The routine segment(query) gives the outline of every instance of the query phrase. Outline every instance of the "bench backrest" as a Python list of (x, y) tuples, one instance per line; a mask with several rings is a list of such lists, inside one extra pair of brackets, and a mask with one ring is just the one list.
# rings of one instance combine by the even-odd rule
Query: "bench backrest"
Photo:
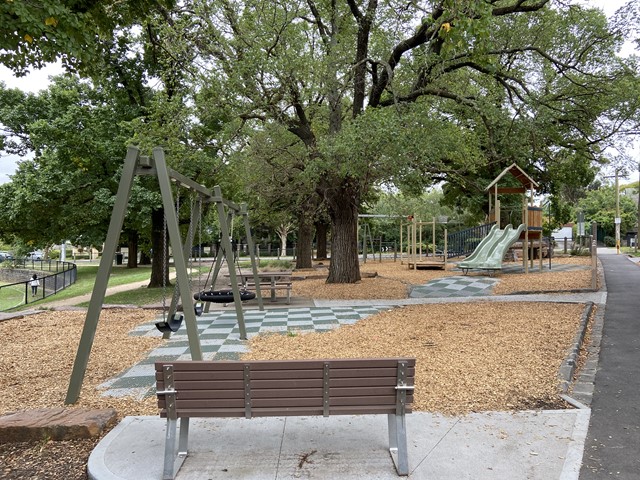
[(411, 411), (415, 370), (415, 358), (367, 359), (296, 360), (280, 361), (159, 361), (155, 363), (159, 409), (162, 417), (228, 417), (289, 416), (391, 413), (403, 414)]

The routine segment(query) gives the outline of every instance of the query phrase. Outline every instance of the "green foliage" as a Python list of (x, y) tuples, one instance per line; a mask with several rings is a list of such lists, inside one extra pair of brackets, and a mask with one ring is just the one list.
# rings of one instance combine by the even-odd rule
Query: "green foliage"
[(294, 265), (293, 261), (287, 260), (280, 260), (276, 259), (264, 260), (260, 259), (260, 265), (259, 265), (261, 269), (270, 270), (289, 270), (293, 269)]
[[(0, 186), (0, 196), (5, 207), (0, 214), (0, 236), (21, 239), (23, 243), (40, 246), (58, 244), (66, 238), (80, 245), (99, 244), (103, 243), (118, 181), (126, 142), (131, 133), (127, 128), (127, 117), (135, 114), (126, 102), (75, 77), (57, 77), (49, 88), (36, 96), (0, 88), (0, 95), (13, 101), (2, 106), (0, 121), (22, 142), (12, 144), (10, 151), (33, 150), (36, 157), (21, 162), (10, 183)], [(134, 197), (141, 202), (133, 205), (131, 223), (140, 226), (149, 221), (149, 199), (136, 188)]]
[(140, 20), (154, 10), (171, 7), (175, 2), (171, 0), (109, 0), (93, 1), (57, 0), (21, 1), (7, 0), (0, 3), (0, 22), (3, 27), (0, 31), (0, 62), (19, 75), (25, 73), (31, 68), (40, 68), (46, 63), (53, 63), (59, 58), (69, 67), (92, 63), (101, 53), (101, 38), (111, 38), (116, 30)]
[[(63, 54), (86, 73), (98, 78), (105, 97), (131, 109), (113, 114), (111, 123), (96, 105), (97, 119), (87, 117), (81, 95), (57, 92), (60, 118), (39, 112), (40, 99), (24, 98), (24, 108), (0, 112), (30, 144), (4, 137), (4, 149), (36, 149), (38, 160), (20, 175), (37, 186), (2, 194), (37, 206), (58, 207), (71, 184), (101, 177), (92, 187), (98, 198), (95, 207), (82, 209), (81, 195), (73, 194), (69, 207), (82, 214), (79, 223), (91, 238), (112, 196), (115, 178), (115, 147), (105, 147), (101, 133), (131, 138), (144, 149), (162, 144), (172, 167), (206, 185), (224, 183), (225, 197), (250, 201), (254, 221), (270, 229), (284, 222), (297, 221), (300, 228), (327, 215), (333, 221), (334, 248), (330, 279), (337, 268), (358, 269), (354, 261), (357, 211), (375, 202), (380, 185), (418, 196), (431, 186), (443, 184), (443, 202), (477, 222), (487, 211), (485, 187), (513, 161), (541, 184), (541, 192), (551, 196), (557, 223), (566, 218), (601, 165), (609, 161), (601, 152), (637, 131), (640, 97), (628, 93), (640, 91), (636, 62), (615, 57), (625, 33), (618, 24), (608, 25), (603, 13), (593, 9), (542, 2), (398, 2), (270, 1), (260, 0), (212, 2), (208, 0), (144, 1), (46, 2), (5, 2), (0, 10), (10, 28), (0, 44), (14, 70)], [(140, 206), (157, 207), (157, 196), (140, 192)], [(61, 236), (61, 225), (44, 223), (49, 236)], [(128, 227), (146, 229), (142, 213)], [(11, 208), (11, 216), (25, 218), (27, 209)], [(145, 77), (157, 79), (155, 91), (145, 87)], [(23, 44), (28, 28), (35, 29), (31, 44)], [(36, 178), (36, 173), (48, 175), (56, 187)], [(6, 91), (0, 100), (18, 103)], [(23, 237), (37, 241), (31, 229)], [(135, 23), (145, 24), (143, 29), (128, 28)]]
[[(615, 237), (616, 199), (616, 195), (615, 188), (611, 186), (605, 186), (597, 189), (588, 191), (584, 199), (579, 202), (577, 208), (584, 212), (586, 222), (598, 222), (598, 230), (604, 232), (606, 236)], [(637, 221), (637, 207), (634, 201), (629, 197), (623, 195), (619, 197), (619, 202), (621, 223), (620, 228), (622, 234), (627, 231), (633, 230)]]

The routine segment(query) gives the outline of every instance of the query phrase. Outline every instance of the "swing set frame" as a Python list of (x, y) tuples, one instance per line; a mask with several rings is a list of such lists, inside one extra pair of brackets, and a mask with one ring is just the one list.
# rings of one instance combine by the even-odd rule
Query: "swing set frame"
[[(159, 185), (176, 275), (176, 290), (167, 314), (170, 319), (175, 315), (179, 299), (192, 302), (192, 296), (187, 261), (190, 257), (193, 240), (197, 225), (200, 220), (203, 202), (216, 203), (221, 232), (221, 245), (229, 265), (234, 265), (228, 218), (235, 212), (243, 217), (254, 280), (259, 284), (254, 244), (251, 235), (246, 204), (239, 205), (223, 198), (220, 187), (214, 186), (213, 191), (174, 170), (168, 168), (163, 148), (159, 147), (154, 148), (151, 157), (141, 155), (139, 147), (129, 146), (127, 152), (100, 263), (85, 320), (64, 404), (74, 404), (79, 397), (105, 296), (134, 180), (136, 176), (156, 176)], [(191, 212), (190, 223), (185, 242), (182, 242), (172, 189), (172, 182), (196, 192), (199, 196)], [(192, 361), (203, 359), (194, 307), (183, 309)], [(229, 273), (241, 340), (247, 338), (240, 291), (235, 268), (229, 268)], [(256, 296), (260, 310), (264, 309), (260, 290), (256, 287)], [(165, 332), (165, 339), (171, 332)]]

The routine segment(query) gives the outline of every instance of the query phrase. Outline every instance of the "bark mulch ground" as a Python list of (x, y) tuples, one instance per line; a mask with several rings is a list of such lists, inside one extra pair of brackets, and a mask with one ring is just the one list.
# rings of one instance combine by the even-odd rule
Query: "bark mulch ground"
[[(517, 302), (420, 305), (392, 309), (349, 326), (327, 333), (268, 335), (251, 340), (248, 358), (261, 359), (275, 358), (290, 359), (296, 358), (413, 356), (417, 358), (415, 409), (455, 415), (475, 411), (565, 407), (558, 397), (558, 371), (575, 334), (584, 306), (580, 305)], [(47, 311), (40, 314), (0, 323), (3, 351), (0, 363), (0, 414), (37, 408), (62, 407), (84, 319), (84, 312)], [(78, 407), (97, 408), (115, 408), (120, 416), (157, 414), (155, 399), (140, 401), (130, 398), (101, 397), (98, 385), (130, 367), (163, 341), (159, 338), (129, 337), (128, 332), (137, 325), (155, 318), (156, 312), (138, 309), (104, 310), (100, 320)], [(0, 477), (8, 479), (86, 479), (86, 462), (96, 440), (55, 442), (44, 439), (40, 442), (0, 444)], [(363, 280), (355, 285), (327, 285), (322, 277), (294, 282), (293, 295), (334, 299), (377, 299), (406, 298), (409, 284), (423, 284), (433, 278), (461, 273), (453, 270), (410, 270), (401, 264), (369, 262), (363, 266)], [(496, 274), (500, 282), (493, 293), (500, 294), (519, 291), (559, 291), (587, 288), (591, 286), (591, 271)], [(566, 258), (553, 261), (589, 264), (589, 258)], [(309, 277), (322, 276), (322, 270), (315, 270)]]

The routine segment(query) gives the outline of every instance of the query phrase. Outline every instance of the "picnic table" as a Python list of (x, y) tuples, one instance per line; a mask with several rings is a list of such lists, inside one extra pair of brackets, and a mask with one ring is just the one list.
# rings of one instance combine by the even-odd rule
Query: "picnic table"
[[(270, 289), (270, 300), (275, 303), (276, 299), (276, 290), (286, 290), (286, 304), (290, 304), (290, 294), (292, 286), (292, 271), (263, 271), (257, 273), (261, 292), (266, 289)], [(255, 281), (253, 273), (243, 273), (238, 275), (239, 280), (246, 289), (252, 290), (256, 288)], [(224, 275), (228, 277), (230, 275)]]

